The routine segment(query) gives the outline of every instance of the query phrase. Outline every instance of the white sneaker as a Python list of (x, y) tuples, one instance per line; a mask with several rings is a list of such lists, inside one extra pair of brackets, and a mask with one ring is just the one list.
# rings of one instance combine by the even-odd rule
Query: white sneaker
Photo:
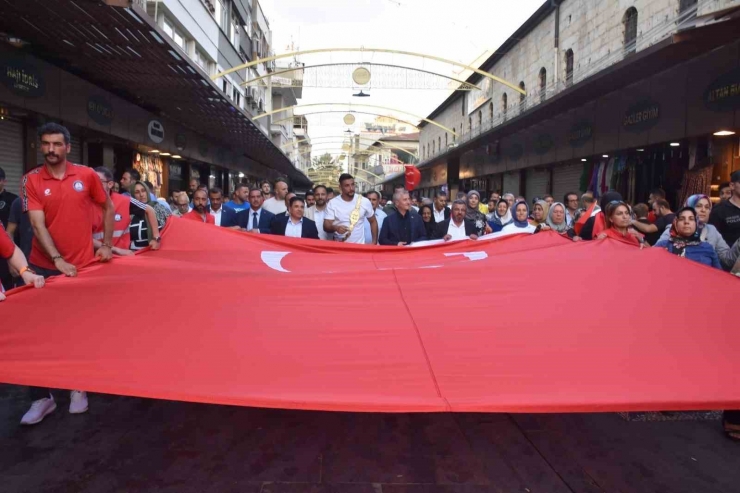
[(78, 414), (85, 413), (88, 409), (88, 402), (87, 395), (85, 391), (76, 391), (72, 390), (70, 395), (70, 399), (69, 414)]
[(33, 402), (30, 408), (21, 419), (21, 425), (32, 425), (40, 422), (49, 414), (55, 411), (56, 407), (57, 407), (53, 397), (39, 399)]

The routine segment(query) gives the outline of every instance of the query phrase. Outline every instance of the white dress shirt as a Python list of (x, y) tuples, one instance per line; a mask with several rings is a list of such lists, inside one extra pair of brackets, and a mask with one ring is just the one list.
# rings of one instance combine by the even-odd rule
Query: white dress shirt
[[(383, 222), (387, 215), (382, 209), (378, 208), (375, 211), (375, 217), (377, 221), (378, 227), (378, 236), (383, 224)], [(372, 233), (370, 224), (366, 220), (365, 225), (365, 244), (372, 244)]]
[(441, 210), (443, 211), (437, 211), (436, 207), (432, 206), (433, 213), (434, 215), (434, 219), (435, 223), (437, 223), (444, 222), (446, 218), (445, 217), (445, 213), (447, 209), (446, 207)]
[(463, 220), (459, 227), (456, 225), (453, 219), (450, 219), (449, 225), (448, 229), (447, 234), (451, 236), (450, 240), (459, 240), (469, 238), (466, 234), (465, 227), (465, 221)]
[(290, 217), (287, 222), (285, 233), (285, 237), (302, 238), (302, 233), (303, 217), (296, 223), (292, 222), (294, 221), (292, 217)]
[(220, 227), (221, 225), (221, 218), (223, 207), (221, 207), (217, 210), (219, 211), (215, 211), (211, 208), (209, 208), (209, 213), (213, 216), (215, 221), (215, 225)]
[[(249, 220), (247, 230), (251, 231), (256, 228), (259, 232), (259, 220), (261, 216), (262, 207), (256, 211), (250, 208), (248, 211), (249, 215)], [(253, 214), (257, 213), (256, 218)], [(256, 224), (254, 223), (256, 219)]]
[(319, 238), (321, 240), (327, 240), (331, 239), (324, 229), (324, 219), (326, 211), (326, 207), (322, 210), (315, 209), (314, 216), (313, 220), (315, 221), (318, 232)]

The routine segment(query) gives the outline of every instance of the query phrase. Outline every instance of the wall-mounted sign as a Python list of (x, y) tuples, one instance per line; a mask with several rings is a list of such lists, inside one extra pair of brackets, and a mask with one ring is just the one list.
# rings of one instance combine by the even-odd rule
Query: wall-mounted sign
[(586, 121), (574, 124), (570, 129), (568, 138), (569, 142), (572, 147), (580, 147), (593, 138), (593, 127), (591, 123)]
[(88, 98), (87, 111), (88, 116), (95, 122), (101, 125), (109, 125), (113, 120), (114, 116), (112, 107), (106, 99), (97, 95), (93, 95)]
[(23, 58), (17, 57), (10, 57), (0, 61), (0, 79), (5, 86), (13, 93), (19, 96), (29, 98), (37, 98), (43, 96), (45, 92), (45, 82), (43, 76), (37, 67), (26, 62)]
[(660, 118), (660, 105), (652, 101), (641, 101), (629, 107), (625, 113), (623, 120), (623, 129), (630, 132), (642, 132), (652, 127), (658, 123)]
[(180, 151), (184, 150), (186, 148), (187, 144), (187, 139), (186, 134), (182, 132), (179, 132), (175, 134), (174, 143), (175, 141), (175, 147)]
[(170, 162), (169, 167), (169, 174), (170, 180), (178, 179), (179, 180), (182, 176), (182, 169), (181, 165)]
[(512, 145), (511, 145), (508, 151), (508, 156), (510, 160), (516, 161), (522, 157), (524, 153), (524, 150), (521, 144), (514, 144)]
[(491, 79), (484, 77), (477, 85), (482, 89), (472, 89), (466, 92), (466, 103), (468, 116), (472, 113), (490, 99), (492, 96), (492, 89)]
[(155, 120), (151, 120), (148, 125), (148, 135), (152, 142), (159, 144), (159, 143), (163, 142), (165, 135), (165, 131), (163, 126), (160, 121)]
[(709, 85), (704, 93), (704, 103), (707, 108), (713, 111), (729, 111), (734, 109), (740, 107), (740, 67), (733, 70), (722, 75)]
[(536, 154), (541, 155), (546, 153), (551, 150), (554, 146), (554, 142), (552, 136), (549, 134), (541, 134), (536, 136), (533, 142), (533, 149)]
[(207, 157), (209, 150), (209, 145), (207, 140), (201, 139), (198, 143), (198, 151), (202, 158), (203, 157)]

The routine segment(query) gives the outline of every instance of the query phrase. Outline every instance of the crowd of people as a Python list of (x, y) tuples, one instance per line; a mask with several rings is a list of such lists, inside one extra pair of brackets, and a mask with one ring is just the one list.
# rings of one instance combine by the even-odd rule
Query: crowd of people
[[(511, 193), (493, 193), (485, 202), (478, 191), (459, 192), (449, 206), (445, 192), (439, 192), (432, 198), (413, 197), (404, 187), (398, 186), (391, 197), (372, 191), (358, 195), (352, 175), (341, 174), (338, 191), (319, 184), (300, 198), (284, 179), (260, 183), (258, 188), (239, 183), (227, 202), (222, 189), (207, 186), (193, 178), (185, 191), (173, 190), (168, 199), (157, 198), (135, 169), (126, 170), (117, 182), (108, 167), (91, 168), (67, 162), (71, 139), (67, 128), (50, 122), (38, 130), (44, 163), (23, 176), (20, 198), (5, 189), (5, 174), (0, 168), (0, 218), (8, 234), (0, 234), (1, 278), (0, 301), (5, 289), (28, 284), (42, 289), (46, 278), (57, 275), (76, 276), (79, 269), (95, 259), (105, 263), (115, 255), (125, 256), (146, 248), (157, 251), (162, 243), (160, 232), (171, 217), (257, 234), (268, 234), (325, 241), (404, 246), (426, 241), (476, 240), (487, 235), (555, 233), (575, 241), (597, 241), (610, 238), (642, 248), (655, 247), (708, 266), (740, 275), (740, 170), (732, 173), (730, 182), (720, 187), (721, 199), (716, 205), (707, 195), (693, 195), (674, 213), (662, 189), (653, 189), (647, 204), (628, 205), (617, 192), (610, 191), (597, 198), (593, 193), (567, 193), (559, 203), (549, 194), (531, 201)], [(31, 407), (20, 423), (35, 424), (57, 408), (49, 389), (31, 388)], [(71, 391), (70, 413), (84, 413), (89, 406), (85, 391)], [(730, 432), (740, 434), (737, 415), (726, 425), (738, 427)]]

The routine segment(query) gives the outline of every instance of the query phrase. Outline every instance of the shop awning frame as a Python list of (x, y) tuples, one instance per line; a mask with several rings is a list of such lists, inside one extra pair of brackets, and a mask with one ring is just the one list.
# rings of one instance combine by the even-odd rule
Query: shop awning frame
[(216, 142), (220, 142), (240, 155), (289, 177), (297, 185), (310, 186), (311, 182), (252, 121), (245, 111), (237, 107), (197, 65), (163, 32), (139, 5), (127, 0), (68, 0), (64, 1), (25, 0), (17, 2), (0, 2), (0, 31), (29, 43), (22, 49), (157, 115), (164, 116)]

